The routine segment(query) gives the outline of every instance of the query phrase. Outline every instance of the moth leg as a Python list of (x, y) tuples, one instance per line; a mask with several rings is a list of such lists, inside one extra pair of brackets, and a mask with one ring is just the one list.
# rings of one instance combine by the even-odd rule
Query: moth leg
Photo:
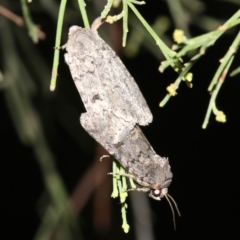
[(148, 188), (140, 187), (142, 188), (132, 188), (127, 190), (128, 192), (131, 191), (135, 191), (144, 192), (148, 192), (151, 190)]
[(52, 48), (54, 49), (61, 50), (66, 48), (66, 44), (62, 45), (64, 46), (54, 47)]
[(124, 173), (107, 173), (110, 175), (122, 176), (127, 177), (132, 179), (138, 184), (144, 187), (141, 188), (144, 188), (149, 189), (151, 186), (146, 182), (142, 180), (137, 178), (134, 176), (130, 174)]
[(114, 173), (110, 172), (109, 174), (108, 172), (108, 175), (112, 175), (115, 176), (113, 175), (117, 176), (121, 176), (133, 179), (134, 181), (135, 179), (135, 177), (133, 175), (125, 173)]
[[(127, 190), (127, 192), (130, 191), (134, 191), (145, 192), (149, 192), (150, 189), (147, 187), (140, 187), (136, 188), (131, 188)], [(130, 178), (136, 181), (134, 176), (130, 174), (124, 173), (107, 173), (110, 175), (121, 176)]]
[(108, 155), (103, 155), (102, 157), (101, 155), (100, 162), (102, 162), (102, 159), (105, 158), (110, 158), (112, 156)]

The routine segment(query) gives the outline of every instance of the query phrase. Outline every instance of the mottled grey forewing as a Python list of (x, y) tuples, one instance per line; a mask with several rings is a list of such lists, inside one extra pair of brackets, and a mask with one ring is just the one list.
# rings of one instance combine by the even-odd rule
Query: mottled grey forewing
[[(101, 39), (96, 31), (88, 29), (79, 28), (74, 35), (70, 36), (66, 46), (68, 54), (67, 58), (71, 58), (69, 66), (71, 71), (72, 76), (87, 110), (93, 107), (97, 110), (104, 110), (112, 113), (128, 122), (131, 128), (137, 123), (140, 125), (146, 125), (152, 121), (152, 115), (143, 96), (142, 95), (137, 85), (119, 58), (111, 48)], [(86, 88), (90, 90), (92, 91), (86, 91)]]
[(109, 111), (111, 105), (106, 95), (105, 90), (99, 77), (96, 65), (97, 59), (97, 52), (98, 47), (96, 44), (94, 39), (96, 34), (94, 34), (89, 30), (78, 27), (69, 37), (66, 47), (67, 52), (65, 56), (66, 61), (69, 66), (74, 82), (78, 90), (85, 107), (87, 111), (92, 111), (102, 113), (103, 110)]
[[(100, 78), (104, 84), (110, 84), (113, 86), (110, 88), (105, 88), (109, 96), (109, 100), (115, 104), (114, 111), (117, 115), (120, 109), (127, 118), (133, 117), (134, 122), (140, 125), (148, 125), (152, 120), (152, 115), (148, 106), (138, 86), (133, 78), (128, 71), (125, 66), (120, 59), (112, 49), (105, 43), (104, 48), (100, 48), (100, 52), (103, 57), (100, 61), (101, 67), (99, 73)], [(99, 36), (99, 41), (103, 42), (103, 41)]]

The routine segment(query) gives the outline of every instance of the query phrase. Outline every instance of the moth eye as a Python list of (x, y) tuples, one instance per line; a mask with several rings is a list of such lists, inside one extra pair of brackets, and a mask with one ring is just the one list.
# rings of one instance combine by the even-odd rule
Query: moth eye
[(161, 190), (157, 189), (153, 189), (152, 192), (153, 196), (155, 197), (159, 197), (161, 194)]

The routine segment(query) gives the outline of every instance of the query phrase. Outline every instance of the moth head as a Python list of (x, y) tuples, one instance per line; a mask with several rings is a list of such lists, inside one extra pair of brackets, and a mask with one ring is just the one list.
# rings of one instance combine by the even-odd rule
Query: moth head
[(97, 31), (92, 31), (94, 30), (84, 28), (74, 25), (69, 28), (68, 36), (68, 40), (66, 45), (66, 49), (68, 53), (72, 56), (74, 56), (73, 55), (77, 57), (81, 56), (81, 54), (92, 53), (90, 52), (95, 52), (97, 48), (99, 48), (98, 44), (95, 43), (101, 39), (98, 35)]
[[(172, 212), (173, 216), (174, 229), (176, 230), (175, 213), (173, 206), (174, 206), (177, 211), (178, 215), (181, 216), (181, 215), (176, 202), (175, 201), (168, 192), (168, 186), (169, 186), (171, 182), (171, 178), (170, 180), (166, 180), (162, 186), (158, 185), (159, 186), (153, 186), (151, 189), (149, 185), (147, 188), (146, 184), (144, 187), (129, 189), (130, 191), (134, 190), (146, 192), (149, 192), (149, 197), (159, 201), (161, 198), (165, 197), (168, 202)], [(172, 204), (173, 202), (173, 205)]]
[[(165, 187), (163, 188), (158, 187), (160, 188), (151, 189), (149, 193), (149, 197), (150, 197), (156, 200), (161, 200), (161, 198), (165, 197), (168, 202), (172, 212), (173, 216), (174, 229), (176, 230), (175, 213), (173, 206), (174, 204), (176, 210), (177, 210), (178, 215), (181, 216), (181, 215), (176, 202), (175, 201), (168, 192), (168, 188), (167, 188), (171, 182), (171, 180), (164, 183)], [(172, 204), (173, 202), (173, 205)]]
[(162, 198), (167, 194), (168, 190), (169, 189), (166, 188), (162, 189), (151, 189), (149, 192), (149, 197), (150, 197), (156, 200), (161, 200), (161, 198)]
[(168, 179), (170, 180), (166, 180), (161, 186), (159, 185), (150, 189), (149, 193), (149, 197), (150, 197), (156, 200), (161, 200), (161, 198), (165, 197), (166, 194), (167, 196), (168, 191), (168, 187), (170, 184), (172, 180), (173, 179)]
[(73, 26), (72, 26), (69, 28), (68, 37), (72, 37), (70, 36), (74, 35), (75, 32), (80, 32), (78, 31), (82, 28), (80, 27), (75, 25)]

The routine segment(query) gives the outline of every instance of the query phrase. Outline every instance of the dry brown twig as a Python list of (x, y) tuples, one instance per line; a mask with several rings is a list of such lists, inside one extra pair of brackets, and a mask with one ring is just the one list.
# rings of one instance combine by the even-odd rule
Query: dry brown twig
[[(23, 18), (17, 15), (11, 11), (1, 5), (0, 6), (0, 14), (5, 17), (12, 21), (13, 22), (20, 27), (24, 27), (26, 26)], [(42, 29), (41, 28), (40, 25), (35, 25), (36, 30), (38, 38), (38, 39), (43, 40), (47, 37), (46, 36), (44, 32), (40, 30)]]

